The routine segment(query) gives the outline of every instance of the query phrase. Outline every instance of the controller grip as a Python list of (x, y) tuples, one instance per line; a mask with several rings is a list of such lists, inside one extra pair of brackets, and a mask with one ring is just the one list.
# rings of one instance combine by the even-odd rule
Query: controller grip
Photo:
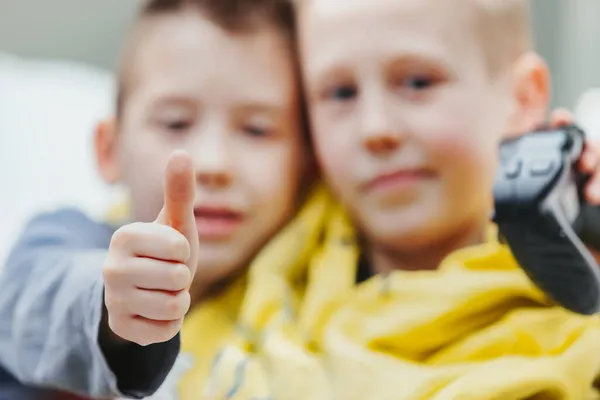
[[(586, 315), (597, 314), (600, 310), (600, 270), (595, 262), (581, 241), (575, 236), (575, 232), (568, 234), (561, 225), (554, 214), (550, 212), (539, 214), (533, 214), (517, 223), (498, 223), (504, 239), (511, 249), (513, 254), (523, 269), (536, 285), (558, 304), (575, 313)], [(593, 238), (598, 241), (600, 229), (596, 228)], [(582, 218), (582, 229), (588, 229), (587, 221)], [(596, 208), (593, 216), (600, 218), (600, 209)]]
[(598, 206), (587, 204), (583, 204), (581, 207), (580, 214), (574, 224), (574, 229), (583, 242), (590, 248), (600, 253), (600, 206)]

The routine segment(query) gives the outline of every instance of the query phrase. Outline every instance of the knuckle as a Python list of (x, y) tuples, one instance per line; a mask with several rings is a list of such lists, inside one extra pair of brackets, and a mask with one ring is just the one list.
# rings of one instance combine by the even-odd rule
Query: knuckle
[(191, 304), (191, 298), (190, 293), (186, 290), (184, 290), (177, 296), (180, 297), (180, 302), (181, 308), (180, 310), (181, 314), (181, 318), (182, 318), (186, 315), (190, 308)]
[(129, 340), (128, 336), (129, 332), (128, 325), (122, 317), (116, 317), (113, 315), (109, 315), (108, 322), (109, 327), (112, 332), (121, 337), (127, 340)]
[(189, 294), (187, 291), (183, 291), (175, 296), (169, 299), (166, 304), (168, 314), (174, 317), (172, 319), (178, 319), (183, 317), (188, 310), (189, 306)]
[(158, 343), (163, 343), (168, 341), (172, 339), (179, 331), (179, 325), (178, 320), (170, 323), (158, 326), (150, 324), (145, 324), (142, 330), (145, 333), (140, 335), (135, 342), (142, 346), (146, 346)]
[(183, 261), (187, 260), (189, 252), (189, 245), (185, 237), (177, 231), (173, 231), (171, 235), (168, 235), (167, 242), (167, 246), (169, 253), (174, 259)]
[(122, 313), (124, 309), (124, 301), (110, 292), (105, 293), (105, 303), (109, 316), (112, 316), (118, 319), (118, 315)]
[(136, 233), (139, 223), (133, 223), (135, 224), (126, 225), (118, 229), (113, 235), (111, 239), (110, 247), (112, 248), (114, 247), (120, 249), (126, 249), (131, 246), (137, 235)]
[(174, 337), (176, 336), (180, 329), (182, 324), (182, 319), (179, 319), (175, 321), (171, 321), (168, 325), (167, 323), (160, 331), (160, 337), (157, 339), (161, 342), (166, 342), (170, 340)]
[(108, 260), (104, 266), (102, 271), (103, 273), (104, 280), (107, 285), (111, 285), (113, 282), (118, 281), (122, 279), (124, 274), (123, 268), (120, 268), (118, 263), (113, 260)]
[(153, 343), (162, 343), (166, 342), (170, 339), (169, 335), (169, 331), (165, 328), (163, 328), (159, 330), (161, 331), (157, 331), (154, 337)]
[(191, 278), (191, 274), (188, 267), (181, 265), (176, 267), (169, 271), (166, 278), (170, 287), (173, 287), (173, 290), (181, 290), (186, 288), (189, 284)]
[(168, 315), (172, 317), (176, 317), (180, 315), (181, 309), (181, 305), (177, 298), (171, 298), (165, 304)]
[(129, 340), (141, 346), (148, 346), (152, 344), (156, 343), (155, 337), (156, 335), (156, 331), (151, 324), (147, 321), (136, 319), (132, 319), (132, 325), (130, 329), (131, 333), (131, 336)]

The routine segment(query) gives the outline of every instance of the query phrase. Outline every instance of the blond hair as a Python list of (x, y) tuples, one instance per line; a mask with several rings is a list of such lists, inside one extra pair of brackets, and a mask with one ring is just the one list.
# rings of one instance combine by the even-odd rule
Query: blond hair
[[(532, 25), (529, 0), (447, 0), (453, 1), (460, 5), (468, 6), (475, 29), (475, 33), (480, 39), (480, 43), (485, 52), (490, 71), (496, 72), (512, 64), (518, 58), (533, 47)], [(290, 0), (294, 7), (304, 6), (316, 0)], [(359, 0), (363, 1), (377, 1), (375, 0)], [(322, 0), (326, 2), (335, 0)], [(431, 0), (436, 2), (441, 0)]]
[(490, 71), (497, 72), (511, 65), (522, 55), (533, 48), (533, 38), (530, 5), (528, 0), (470, 0), (474, 7), (477, 33), (481, 39), (481, 45), (485, 50)]

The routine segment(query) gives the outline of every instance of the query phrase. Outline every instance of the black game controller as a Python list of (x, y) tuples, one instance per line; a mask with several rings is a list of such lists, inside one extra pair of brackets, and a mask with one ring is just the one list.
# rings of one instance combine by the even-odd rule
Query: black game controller
[(577, 165), (585, 144), (585, 133), (573, 125), (561, 128), (537, 131), (502, 143), (500, 150), (501, 167), (496, 178), (494, 190), (495, 211), (493, 220), (498, 226), (500, 237), (510, 248), (516, 260), (534, 283), (552, 300), (568, 310), (579, 314), (590, 315), (600, 312), (600, 268), (587, 247), (600, 250), (600, 208), (586, 203), (583, 191), (589, 177), (579, 172)]

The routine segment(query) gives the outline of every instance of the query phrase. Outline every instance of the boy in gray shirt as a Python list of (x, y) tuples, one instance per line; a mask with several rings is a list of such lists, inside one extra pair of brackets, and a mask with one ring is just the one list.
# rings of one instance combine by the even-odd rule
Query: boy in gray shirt
[[(95, 398), (146, 397), (160, 388), (180, 351), (179, 331), (184, 313), (243, 272), (256, 253), (294, 215), (303, 185), (310, 177), (309, 147), (303, 131), (300, 98), (292, 44), (293, 20), (291, 6), (286, 0), (152, 0), (144, 7), (126, 46), (120, 76), (120, 88), (115, 121), (100, 125), (96, 134), (96, 154), (100, 172), (105, 182), (123, 184), (130, 192), (130, 210), (125, 218), (136, 223), (119, 228), (95, 222), (73, 209), (38, 216), (29, 224), (8, 260), (0, 279), (0, 399), (61, 398), (55, 388)], [(120, 260), (113, 273), (126, 273), (122, 250), (136, 243), (150, 243), (153, 238), (182, 247), (189, 255), (181, 262), (138, 257), (137, 276), (149, 279), (138, 284), (127, 299), (142, 306), (119, 321), (109, 321), (104, 302), (116, 301), (104, 276), (107, 260)], [(165, 342), (143, 346), (128, 336), (123, 323), (134, 330), (160, 326)], [(160, 311), (164, 304), (175, 304), (174, 314), (149, 315)], [(185, 214), (185, 227), (177, 222), (179, 215)], [(154, 245), (149, 251), (161, 250)]]

